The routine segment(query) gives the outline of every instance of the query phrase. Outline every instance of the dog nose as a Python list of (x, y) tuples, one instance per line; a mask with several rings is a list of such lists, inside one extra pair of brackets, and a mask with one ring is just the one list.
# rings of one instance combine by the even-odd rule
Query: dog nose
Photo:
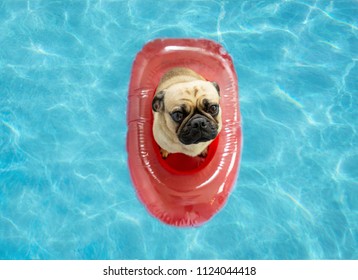
[(202, 128), (206, 128), (208, 125), (208, 121), (205, 119), (201, 118), (197, 118), (193, 120), (191, 124), (193, 128), (197, 128), (195, 129)]

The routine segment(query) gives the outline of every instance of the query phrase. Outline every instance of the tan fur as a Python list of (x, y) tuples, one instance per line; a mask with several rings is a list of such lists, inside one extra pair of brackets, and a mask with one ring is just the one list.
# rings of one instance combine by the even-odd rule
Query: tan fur
[[(207, 153), (207, 147), (213, 140), (205, 142), (201, 142), (196, 144), (185, 145), (179, 141), (177, 134), (178, 126), (171, 118), (170, 113), (174, 111), (181, 106), (185, 106), (192, 112), (204, 107), (203, 100), (205, 99), (219, 104), (219, 96), (217, 91), (211, 82), (205, 80), (202, 76), (187, 68), (174, 68), (164, 74), (161, 79), (155, 94), (165, 91), (164, 104), (164, 112), (153, 112), (154, 116), (153, 133), (155, 140), (161, 148), (162, 157), (166, 157), (171, 153), (183, 153), (190, 156), (195, 156), (200, 155), (205, 157)], [(210, 120), (218, 126), (218, 132), (220, 132), (222, 126), (221, 121), (221, 109), (219, 113), (215, 118), (208, 114), (206, 114)]]
[(156, 93), (164, 89), (169, 87), (174, 84), (193, 81), (198, 80), (205, 80), (204, 78), (192, 70), (187, 68), (179, 67), (175, 67), (177, 68), (173, 68), (169, 71), (164, 74), (159, 83), (159, 85), (156, 91)]

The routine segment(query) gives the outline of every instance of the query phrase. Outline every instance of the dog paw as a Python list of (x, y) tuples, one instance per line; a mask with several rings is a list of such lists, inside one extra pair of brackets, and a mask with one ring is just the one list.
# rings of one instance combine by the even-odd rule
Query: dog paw
[(199, 155), (199, 157), (206, 158), (208, 154), (208, 148), (204, 149)]
[(160, 152), (163, 159), (166, 159), (168, 157), (169, 153), (169, 152), (163, 149), (160, 149)]

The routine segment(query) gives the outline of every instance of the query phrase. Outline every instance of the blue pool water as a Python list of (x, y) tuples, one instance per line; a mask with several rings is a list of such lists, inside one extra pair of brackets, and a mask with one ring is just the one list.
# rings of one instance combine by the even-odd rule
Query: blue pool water
[[(3, 1), (0, 7), (0, 259), (358, 259), (358, 17), (358, 1), (289, 0), (285, 1), (112, 1)], [(167, 226), (150, 216), (137, 198), (129, 176), (126, 148), (126, 119), (127, 93), (133, 59), (144, 44), (153, 39), (164, 37), (208, 38), (221, 43), (232, 56), (239, 78), (241, 110), (243, 121), (244, 145), (240, 171), (234, 190), (225, 207), (209, 222), (198, 228), (178, 228)]]

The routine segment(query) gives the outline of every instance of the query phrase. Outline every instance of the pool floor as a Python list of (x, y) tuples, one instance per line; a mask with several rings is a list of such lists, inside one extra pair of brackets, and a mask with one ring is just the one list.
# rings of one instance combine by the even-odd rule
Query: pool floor
[[(0, 1), (0, 259), (358, 259), (358, 220), (358, 42), (358, 1), (164, 1)], [(209, 38), (223, 45), (233, 59), (238, 77), (244, 141), (239, 177), (225, 207), (202, 227), (178, 228), (165, 225), (150, 215), (137, 197), (129, 176), (126, 147), (126, 119), (127, 95), (133, 59), (148, 41), (158, 38), (184, 38)]]

